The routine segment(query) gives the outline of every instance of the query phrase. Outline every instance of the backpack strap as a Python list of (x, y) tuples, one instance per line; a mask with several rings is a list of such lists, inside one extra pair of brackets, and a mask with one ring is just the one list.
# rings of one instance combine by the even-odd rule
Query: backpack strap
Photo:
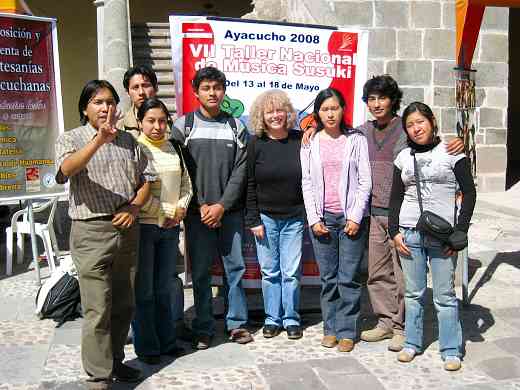
[(173, 147), (179, 157), (181, 170), (181, 174), (184, 174), (185, 166), (185, 165), (182, 148), (179, 142), (174, 139), (169, 139), (169, 140)]
[(185, 138), (184, 146), (186, 147), (187, 146), (192, 133), (194, 123), (194, 119), (195, 113), (193, 112), (188, 112), (185, 116), (184, 136)]
[[(185, 116), (184, 134), (185, 138), (184, 147), (186, 147), (193, 133), (194, 120), (195, 114), (194, 112), (188, 112)], [(238, 136), (238, 126), (236, 120), (233, 116), (229, 115), (227, 119), (227, 123), (231, 128), (233, 132), (233, 139), (240, 149), (244, 148), (245, 146), (240, 140)]]
[(238, 146), (241, 149), (245, 147), (245, 146), (240, 140), (238, 137), (238, 128), (236, 120), (237, 119), (230, 115), (229, 114), (227, 121), (233, 132), (233, 137), (235, 142)]

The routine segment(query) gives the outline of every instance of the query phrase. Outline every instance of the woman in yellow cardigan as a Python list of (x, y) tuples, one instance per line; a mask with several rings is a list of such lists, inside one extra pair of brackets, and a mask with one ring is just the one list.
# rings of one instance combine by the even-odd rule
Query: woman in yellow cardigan
[(161, 355), (174, 356), (178, 350), (176, 346), (175, 321), (173, 313), (172, 292), (173, 286), (172, 281), (175, 273), (177, 250), (179, 238), (179, 225), (185, 215), (192, 193), (191, 182), (180, 152), (180, 148), (165, 136), (166, 131), (170, 118), (166, 106), (158, 99), (152, 98), (145, 101), (136, 113), (142, 129), (138, 141), (157, 175), (157, 180), (151, 184), (151, 196), (146, 205), (142, 208), (139, 216), (140, 228), (140, 243), (138, 267), (135, 280), (136, 314), (133, 324), (135, 352), (140, 360), (148, 364), (159, 364)]

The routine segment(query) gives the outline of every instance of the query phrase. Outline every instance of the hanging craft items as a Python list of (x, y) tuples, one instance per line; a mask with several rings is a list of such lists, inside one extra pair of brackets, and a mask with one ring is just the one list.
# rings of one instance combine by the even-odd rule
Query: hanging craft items
[(463, 139), (466, 154), (470, 160), (473, 177), (476, 176), (476, 133), (477, 131), (475, 123), (475, 106), (476, 102), (475, 89), (474, 72), (465, 70), (457, 70), (456, 87), (457, 130), (457, 135)]

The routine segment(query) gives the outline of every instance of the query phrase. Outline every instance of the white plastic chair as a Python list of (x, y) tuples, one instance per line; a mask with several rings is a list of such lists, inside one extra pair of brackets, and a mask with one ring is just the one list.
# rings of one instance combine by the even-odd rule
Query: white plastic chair
[[(24, 241), (23, 234), (30, 234), (30, 224), (28, 218), (28, 209), (27, 207), (14, 213), (11, 219), (11, 226), (6, 228), (6, 274), (11, 276), (13, 264), (13, 235), (16, 234), (17, 250), (17, 264), (23, 263), (24, 253)], [(43, 242), (48, 263), (51, 273), (56, 269), (54, 256), (58, 256), (58, 248), (53, 226), (54, 215), (56, 210), (58, 197), (55, 197), (43, 203), (33, 203), (33, 214), (39, 213), (51, 207), (50, 213), (46, 223), (41, 223), (35, 222), (35, 234), (41, 238)], [(35, 268), (39, 273), (39, 267), (35, 263)], [(18, 218), (23, 217), (20, 222)]]

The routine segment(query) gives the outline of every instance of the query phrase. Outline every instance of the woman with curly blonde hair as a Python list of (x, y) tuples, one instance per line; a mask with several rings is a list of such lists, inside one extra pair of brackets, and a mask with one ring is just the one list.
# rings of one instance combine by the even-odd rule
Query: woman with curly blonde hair
[(270, 338), (276, 336), (285, 328), (289, 339), (299, 339), (303, 336), (300, 322), (299, 307), (302, 245), (304, 226), (304, 205), (301, 187), (301, 169), (300, 158), (301, 132), (292, 130), (296, 119), (296, 113), (286, 93), (279, 90), (269, 90), (259, 95), (255, 100), (250, 111), (250, 124), (255, 133), (247, 147), (247, 201), (246, 226), (251, 229), (255, 237), (258, 258), (262, 274), (262, 289), (266, 316), (263, 329), (263, 337)]

